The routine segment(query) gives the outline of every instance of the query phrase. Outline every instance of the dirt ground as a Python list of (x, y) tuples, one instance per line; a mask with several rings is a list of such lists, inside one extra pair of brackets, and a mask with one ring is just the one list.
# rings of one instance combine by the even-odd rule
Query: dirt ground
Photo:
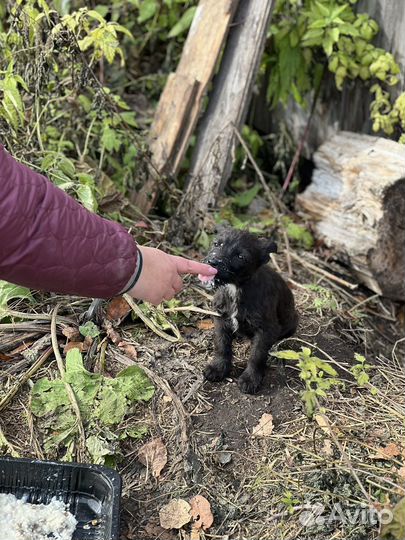
[[(300, 395), (303, 385), (294, 362), (270, 359), (263, 387), (256, 396), (243, 395), (235, 382), (244, 365), (250, 343), (239, 340), (235, 345), (235, 366), (230, 378), (223, 383), (211, 384), (203, 380), (202, 369), (213, 354), (213, 331), (207, 315), (192, 311), (177, 313), (175, 320), (181, 332), (182, 340), (173, 344), (156, 335), (137, 320), (125, 319), (116, 330), (137, 349), (137, 364), (150, 369), (157, 389), (153, 400), (133, 412), (150, 428), (147, 438), (137, 442), (125, 442), (118, 468), (123, 477), (122, 540), (190, 538), (191, 530), (189, 524), (178, 530), (163, 530), (159, 524), (159, 509), (175, 497), (188, 500), (195, 495), (203, 495), (210, 503), (215, 520), (211, 528), (194, 533), (193, 538), (234, 539), (347, 539), (356, 540), (378, 538), (379, 526), (367, 519), (351, 521), (342, 517), (330, 518), (334, 506), (339, 503), (343, 513), (361, 507), (391, 508), (405, 493), (403, 486), (405, 463), (404, 426), (405, 379), (403, 369), (403, 315), (399, 307), (362, 289), (348, 290), (329, 277), (309, 272), (305, 265), (293, 264), (291, 283), (300, 316), (297, 335), (277, 345), (277, 350), (298, 350), (305, 345), (320, 357), (333, 364), (346, 385), (329, 391), (322, 403), (328, 423), (306, 417)], [(28, 387), (25, 383), (1, 415), (0, 426), (6, 439), (21, 456), (45, 457), (28, 404)], [(149, 439), (162, 437), (168, 453), (168, 462), (157, 479), (138, 459), (139, 448)], [(364, 354), (371, 365), (370, 381), (377, 389), (377, 395), (359, 387), (348, 371), (353, 363), (354, 353)], [(210, 310), (210, 300), (193, 278), (180, 297), (181, 305)], [(111, 342), (106, 353), (107, 368), (112, 374), (131, 362)], [(273, 432), (265, 437), (253, 437), (252, 432), (264, 413), (273, 415)], [(64, 314), (76, 318), (86, 307), (86, 301), (69, 302), (65, 297)], [(1, 324), (1, 350), (6, 352), (10, 338), (19, 335)], [(7, 390), (10, 373), (0, 361), (0, 374)], [(334, 302), (320, 297), (319, 286), (332, 293)], [(276, 258), (283, 271), (288, 270), (284, 255)], [(51, 367), (45, 365), (35, 377), (43, 376)], [(316, 513), (314, 504), (322, 505), (321, 512)], [(52, 304), (61, 299), (56, 297), (46, 301)], [(308, 511), (315, 517), (305, 522)], [(388, 446), (396, 451), (383, 453)], [(318, 289), (305, 287), (315, 283)], [(27, 363), (15, 369), (27, 369)]]

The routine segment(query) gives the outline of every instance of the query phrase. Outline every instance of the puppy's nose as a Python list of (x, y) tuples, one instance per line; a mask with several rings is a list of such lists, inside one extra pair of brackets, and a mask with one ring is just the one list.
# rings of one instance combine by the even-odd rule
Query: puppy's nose
[(222, 260), (214, 257), (208, 257), (203, 261), (207, 264), (208, 264), (213, 267), (216, 268), (221, 264)]

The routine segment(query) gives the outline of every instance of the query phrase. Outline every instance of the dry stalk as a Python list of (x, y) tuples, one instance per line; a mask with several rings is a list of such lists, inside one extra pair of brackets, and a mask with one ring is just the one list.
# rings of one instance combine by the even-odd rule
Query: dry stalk
[[(86, 439), (79, 406), (73, 390), (71, 386), (68, 382), (64, 381), (66, 391), (70, 401), (73, 410), (76, 416), (76, 420), (79, 433), (79, 442), (77, 452), (79, 460), (84, 460), (86, 456)], [(57, 304), (53, 310), (51, 322), (51, 337), (53, 350), (61, 377), (63, 380), (65, 375), (65, 368), (63, 360), (59, 350), (59, 347), (57, 337), (56, 323), (57, 319), (57, 314), (60, 304)]]
[(52, 347), (49, 347), (32, 365), (18, 380), (11, 388), (7, 393), (0, 401), (0, 411), (2, 411), (9, 403), (18, 392), (23, 385), (41, 368), (44, 363), (51, 355), (53, 351)]

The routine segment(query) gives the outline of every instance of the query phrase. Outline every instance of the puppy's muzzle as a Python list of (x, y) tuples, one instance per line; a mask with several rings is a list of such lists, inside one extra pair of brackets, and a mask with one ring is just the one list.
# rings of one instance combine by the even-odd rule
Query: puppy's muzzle
[(222, 259), (220, 259), (213, 257), (209, 257), (205, 258), (203, 262), (210, 265), (211, 266), (218, 269), (222, 264), (223, 263)]

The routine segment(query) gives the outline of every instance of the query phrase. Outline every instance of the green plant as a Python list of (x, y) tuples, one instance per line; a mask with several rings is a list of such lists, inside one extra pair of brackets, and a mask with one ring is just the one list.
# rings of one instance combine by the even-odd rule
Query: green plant
[(3, 54), (0, 59), (0, 134), (18, 158), (24, 161), (29, 154), (29, 165), (45, 173), (61, 188), (75, 194), (86, 207), (93, 211), (97, 210), (97, 200), (112, 191), (114, 185), (122, 190), (134, 185), (136, 173), (142, 160), (135, 160), (143, 143), (136, 145), (136, 116), (121, 97), (99, 82), (92, 71), (103, 60), (113, 65), (117, 56), (122, 66), (124, 54), (119, 42), (119, 33), (131, 40), (131, 33), (124, 27), (114, 21), (107, 21), (97, 11), (83, 8), (60, 17), (44, 0), (20, 0), (8, 10), (0, 40)]
[(306, 97), (309, 91), (318, 88), (326, 69), (334, 75), (336, 87), (341, 91), (346, 81), (359, 79), (374, 82), (369, 91), (375, 95), (370, 111), (374, 131), (382, 131), (391, 136), (395, 130), (405, 129), (401, 107), (404, 97), (400, 96), (398, 103), (392, 104), (386, 89), (398, 83), (400, 70), (392, 54), (373, 45), (372, 42), (379, 30), (378, 24), (365, 13), (354, 13), (353, 6), (358, 0), (277, 0), (269, 33), (270, 41), (262, 68), (263, 72), (267, 70), (271, 73), (267, 96), (272, 107), (280, 103), (286, 104), (289, 98), (293, 97), (299, 104), (306, 106)]
[(282, 216), (281, 220), (287, 234), (288, 238), (298, 243), (303, 248), (308, 250), (312, 248), (314, 243), (314, 239), (312, 235), (308, 229), (304, 225), (298, 224), (292, 221), (290, 217), (286, 216)]
[(21, 299), (32, 300), (32, 296), (29, 289), (0, 280), (0, 321), (8, 315), (8, 303), (12, 300)]
[(79, 431), (76, 417), (72, 409), (65, 383), (70, 383), (77, 401), (86, 435), (86, 447), (93, 463), (104, 463), (106, 459), (110, 462), (119, 451), (120, 441), (128, 437), (140, 438), (147, 431), (144, 426), (129, 427), (122, 422), (137, 402), (150, 400), (154, 393), (154, 388), (145, 374), (138, 366), (132, 366), (121, 371), (115, 378), (105, 377), (101, 374), (91, 373), (84, 368), (82, 357), (78, 349), (71, 349), (66, 356), (66, 372), (63, 378), (50, 379), (42, 378), (36, 381), (31, 391), (31, 409), (44, 436), (44, 450), (50, 456), (57, 457), (59, 450), (65, 450), (64, 460), (70, 461), (73, 457)]
[(300, 351), (287, 350), (270, 353), (276, 357), (285, 360), (291, 360), (296, 361), (300, 372), (300, 377), (305, 385), (305, 389), (301, 393), (301, 398), (305, 406), (305, 410), (308, 417), (312, 417), (319, 406), (319, 399), (323, 398), (327, 398), (327, 392), (333, 387), (343, 384), (338, 378), (338, 374), (334, 368), (328, 363), (314, 355), (309, 347), (302, 347)]
[(336, 312), (338, 308), (338, 303), (336, 297), (331, 290), (316, 284), (309, 284), (304, 287), (316, 293), (316, 296), (313, 301), (313, 306), (319, 315), (322, 315), (323, 311), (324, 310)]
[(370, 380), (369, 373), (373, 365), (366, 363), (366, 358), (362, 355), (355, 353), (354, 357), (357, 363), (349, 369), (353, 375), (358, 385), (363, 388), (366, 387), (370, 387), (370, 392), (375, 396), (378, 392), (376, 388), (370, 384)]
[(282, 503), (286, 506), (287, 510), (290, 514), (294, 513), (295, 509), (294, 507), (298, 505), (300, 502), (300, 500), (294, 497), (291, 491), (287, 490), (286, 490), (282, 499), (281, 500)]

